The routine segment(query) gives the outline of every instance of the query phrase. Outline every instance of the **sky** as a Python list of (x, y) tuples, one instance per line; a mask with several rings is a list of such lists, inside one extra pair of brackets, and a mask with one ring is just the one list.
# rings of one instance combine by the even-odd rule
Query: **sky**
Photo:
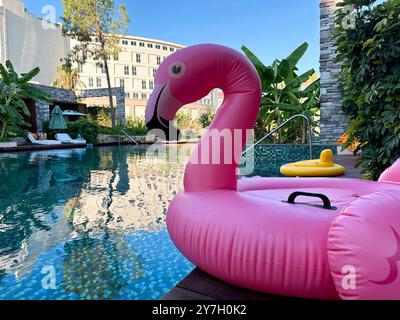
[[(254, 52), (267, 66), (277, 59), (281, 59), (287, 56), (296, 48), (304, 42), (309, 42), (309, 49), (299, 64), (299, 69), (304, 72), (312, 68), (318, 71), (319, 65), (319, 4), (320, 0), (171, 0), (167, 1), (157, 0), (119, 0), (118, 3), (126, 5), (130, 19), (129, 30), (129, 35), (148, 37), (178, 43), (186, 46), (201, 43), (216, 43), (228, 46), (238, 50), (244, 45)], [(43, 17), (42, 10), (43, 6), (52, 5), (56, 7), (57, 17), (62, 16), (61, 0), (24, 0), (27, 10), (39, 17)]]

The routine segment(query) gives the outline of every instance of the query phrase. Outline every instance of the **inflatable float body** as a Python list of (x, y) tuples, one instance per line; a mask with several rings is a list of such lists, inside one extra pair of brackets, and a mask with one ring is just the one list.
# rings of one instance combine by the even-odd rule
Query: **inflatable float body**
[(346, 171), (344, 167), (340, 165), (333, 163), (333, 152), (330, 148), (322, 152), (319, 160), (309, 160), (283, 165), (280, 169), (281, 173), (286, 176), (291, 177), (331, 177), (344, 175)]
[[(176, 113), (182, 106), (199, 100), (216, 87), (224, 91), (224, 102), (207, 132), (195, 149), (186, 168), (184, 180), (184, 191), (174, 198), (167, 213), (167, 228), (175, 244), (188, 259), (204, 271), (224, 281), (249, 289), (280, 295), (320, 299), (400, 299), (400, 281), (397, 263), (400, 259), (400, 161), (396, 163), (383, 174), (379, 182), (347, 179), (325, 178), (252, 178), (238, 179), (237, 169), (243, 148), (235, 149), (233, 139), (222, 139), (216, 144), (211, 132), (238, 132), (252, 129), (256, 119), (261, 99), (260, 81), (256, 70), (247, 58), (234, 50), (222, 46), (205, 44), (186, 48), (168, 57), (161, 65), (156, 76), (154, 91), (146, 109), (146, 122), (149, 128), (161, 130), (168, 139), (172, 139), (173, 119)], [(204, 153), (208, 160), (219, 155), (221, 162), (199, 160)], [(244, 146), (246, 142), (246, 135), (242, 135), (240, 143)]]

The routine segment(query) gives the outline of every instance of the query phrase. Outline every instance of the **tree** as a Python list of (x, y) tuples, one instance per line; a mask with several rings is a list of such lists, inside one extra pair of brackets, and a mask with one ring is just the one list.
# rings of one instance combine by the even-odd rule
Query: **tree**
[(213, 120), (215, 116), (216, 113), (213, 108), (210, 107), (206, 109), (204, 113), (203, 112), (199, 119), (199, 120), (203, 128), (208, 128)]
[[(282, 60), (275, 60), (270, 66), (266, 66), (247, 48), (243, 45), (242, 50), (252, 62), (256, 68), (261, 80), (263, 96), (259, 116), (256, 123), (256, 137), (261, 138), (266, 134), (291, 117), (297, 114), (302, 114), (307, 116), (312, 119), (318, 116), (320, 87), (319, 80), (315, 73), (314, 68), (300, 75), (297, 74), (297, 64), (305, 53), (308, 47), (308, 43), (304, 43), (286, 58)], [(281, 143), (293, 142), (294, 138), (304, 143), (306, 139), (306, 133), (305, 128), (297, 123), (293, 123), (282, 129), (277, 140)]]
[(67, 59), (67, 63), (62, 66), (57, 68), (57, 73), (52, 85), (56, 87), (69, 90), (73, 90), (77, 89), (81, 87), (85, 87), (84, 83), (80, 80), (79, 74), (79, 70), (77, 68), (73, 68), (71, 63)]
[(31, 99), (35, 101), (40, 101), (47, 102), (50, 100), (50, 96), (46, 92), (31, 85), (28, 83), (40, 72), (40, 68), (35, 68), (29, 72), (24, 74), (18, 75), (15, 70), (11, 62), (7, 60), (6, 66), (0, 65), (0, 121), (1, 125), (0, 130), (0, 138), (4, 139), (7, 128), (13, 128), (20, 125), (28, 125), (24, 121), (24, 116), (29, 116), (30, 114), (28, 107), (23, 99)]
[(73, 61), (83, 64), (90, 58), (95, 62), (97, 67), (102, 68), (106, 74), (111, 112), (112, 127), (114, 128), (116, 123), (111, 81), (108, 64), (108, 58), (117, 56), (121, 50), (119, 43), (120, 36), (127, 33), (127, 24), (129, 21), (126, 8), (123, 4), (118, 6), (114, 0), (63, 0), (62, 3), (64, 8), (63, 25), (63, 34), (73, 39), (77, 40), (77, 44), (73, 47), (70, 56)]
[[(355, 142), (357, 147), (356, 151), (362, 150), (362, 156), (358, 159), (357, 164), (362, 167), (365, 179), (377, 180), (383, 171), (394, 163), (400, 156), (400, 36), (400, 9), (399, 0), (390, 0), (380, 3), (374, 0), (345, 0), (338, 4), (336, 27), (334, 32), (337, 42), (337, 62), (341, 62), (342, 70), (341, 74), (343, 110), (350, 120), (350, 124), (347, 131), (349, 137), (344, 147), (346, 148)], [(354, 28), (350, 28), (346, 25), (347, 15), (346, 10), (341, 10), (346, 6), (351, 6), (355, 8), (354, 15)]]
[(191, 114), (187, 111), (181, 110), (176, 114), (175, 119), (174, 119), (178, 127), (183, 130), (198, 130), (200, 126), (198, 119), (193, 118)]

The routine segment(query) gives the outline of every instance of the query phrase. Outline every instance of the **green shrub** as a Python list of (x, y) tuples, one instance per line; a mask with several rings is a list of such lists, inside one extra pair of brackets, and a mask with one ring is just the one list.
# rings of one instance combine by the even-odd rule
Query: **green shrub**
[(130, 135), (135, 136), (143, 136), (147, 135), (148, 130), (143, 119), (141, 118), (129, 118), (131, 119), (127, 119), (126, 125), (125, 127), (119, 126), (113, 128), (105, 126), (101, 126), (100, 131), (101, 134), (112, 135), (120, 135), (122, 130), (123, 130)]
[(10, 142), (11, 140), (9, 138), (5, 137), (0, 137), (0, 143), (5, 142)]
[(67, 128), (68, 126), (67, 133), (73, 138), (77, 138), (78, 135), (80, 135), (89, 143), (93, 143), (97, 142), (97, 138), (100, 132), (100, 128), (97, 123), (86, 120), (80, 120), (76, 122), (71, 122), (67, 123)]
[(87, 107), (88, 119), (97, 123), (102, 127), (110, 127), (112, 126), (111, 115), (111, 108), (106, 106), (91, 106)]
[(133, 135), (139, 136), (143, 136), (147, 135), (148, 130), (145, 124), (145, 121), (141, 118), (131, 118), (133, 119), (128, 119), (126, 125), (126, 130), (128, 134)]
[(211, 108), (207, 108), (205, 112), (201, 115), (199, 119), (200, 123), (203, 128), (208, 128), (213, 120), (215, 116), (216, 112)]
[(174, 120), (175, 121), (178, 128), (182, 130), (191, 130), (195, 131), (200, 129), (201, 125), (198, 119), (193, 119), (190, 113), (186, 111), (182, 110), (177, 113)]
[(352, 5), (355, 9), (355, 28), (349, 28), (345, 23), (349, 13), (338, 10), (337, 26), (335, 32), (338, 43), (338, 54), (337, 61), (343, 63), (341, 79), (344, 91), (343, 98), (344, 111), (351, 121), (348, 131), (350, 137), (349, 144), (356, 139), (361, 143), (359, 148), (363, 151), (358, 163), (362, 167), (365, 178), (376, 180), (384, 170), (400, 157), (400, 39), (400, 24), (399, 20), (400, 12), (399, 0), (389, 0), (377, 6), (371, 6), (377, 1), (373, 0), (344, 0), (339, 6)]
[(74, 139), (80, 135), (89, 143), (93, 143), (97, 142), (97, 138), (100, 132), (100, 128), (97, 123), (93, 122), (84, 119), (76, 122), (67, 122), (67, 130), (53, 130), (49, 129), (49, 121), (43, 122), (43, 130), (47, 135), (48, 139), (55, 139), (55, 135), (58, 133), (64, 132), (70, 135)]

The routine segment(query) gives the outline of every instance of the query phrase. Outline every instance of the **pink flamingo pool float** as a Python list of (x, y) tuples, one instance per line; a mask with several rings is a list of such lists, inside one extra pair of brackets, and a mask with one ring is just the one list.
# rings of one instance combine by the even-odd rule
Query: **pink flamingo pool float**
[[(224, 92), (224, 102), (207, 132), (195, 149), (187, 166), (184, 181), (184, 192), (177, 195), (170, 205), (167, 216), (167, 226), (171, 237), (176, 245), (187, 258), (204, 271), (224, 281), (249, 289), (280, 295), (320, 299), (400, 299), (400, 293), (400, 160), (383, 174), (378, 182), (349, 179), (315, 178), (254, 178), (238, 179), (237, 170), (242, 149), (234, 148), (232, 138), (216, 142), (212, 138), (212, 131), (238, 132), (253, 128), (259, 108), (261, 96), (260, 80), (255, 69), (246, 57), (232, 49), (217, 45), (205, 44), (185, 48), (167, 58), (159, 68), (156, 78), (156, 85), (146, 111), (146, 121), (150, 129), (158, 128), (165, 132), (168, 138), (173, 139), (168, 130), (173, 127), (172, 121), (177, 111), (186, 104), (197, 101), (208, 94), (212, 89), (219, 88)], [(200, 161), (203, 153), (210, 159), (217, 155), (221, 161)], [(246, 135), (242, 135), (241, 142), (245, 146)]]

